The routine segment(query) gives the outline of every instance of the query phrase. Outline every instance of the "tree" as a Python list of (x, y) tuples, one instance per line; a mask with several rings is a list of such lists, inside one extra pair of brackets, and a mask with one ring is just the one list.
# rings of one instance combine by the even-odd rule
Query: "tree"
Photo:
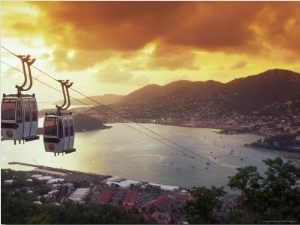
[[(241, 168), (237, 168), (238, 171), (239, 172), (232, 177), (229, 177), (229, 179), (228, 186), (232, 189), (241, 191), (242, 198), (242, 202), (251, 207), (247, 207), (253, 209), (254, 208), (258, 209), (259, 213), (264, 211), (266, 206), (264, 201), (262, 201), (263, 197), (261, 191), (263, 183), (263, 178), (258, 172), (256, 167), (254, 166), (247, 166), (249, 167)], [(243, 210), (247, 210), (246, 208)]]
[(189, 223), (212, 223), (217, 221), (216, 217), (214, 215), (214, 209), (221, 207), (221, 203), (219, 199), (217, 198), (225, 194), (223, 187), (219, 188), (212, 186), (212, 188), (201, 187), (197, 188), (192, 191), (192, 196), (196, 199), (187, 201), (185, 205), (184, 204), (184, 209), (186, 216), (187, 219)]
[(262, 160), (268, 167), (263, 177), (257, 172), (257, 168), (252, 166), (237, 169), (238, 173), (232, 177), (229, 177), (228, 186), (232, 189), (241, 191), (245, 209), (256, 217), (256, 222), (263, 222), (263, 220), (285, 220), (290, 219), (299, 220), (300, 202), (300, 192), (299, 188), (300, 176), (300, 169), (293, 165), (290, 161), (285, 162), (279, 157), (272, 159)]

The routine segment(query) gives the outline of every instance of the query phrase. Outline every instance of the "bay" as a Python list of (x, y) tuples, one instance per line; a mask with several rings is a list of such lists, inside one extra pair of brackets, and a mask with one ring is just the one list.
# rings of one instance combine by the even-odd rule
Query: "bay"
[(252, 134), (220, 135), (216, 129), (169, 126), (153, 124), (117, 124), (108, 124), (113, 128), (88, 132), (76, 133), (75, 144), (76, 152), (69, 154), (55, 156), (51, 153), (45, 153), (41, 135), (39, 140), (14, 145), (12, 141), (1, 141), (1, 168), (10, 168), (16, 170), (32, 170), (32, 167), (7, 164), (13, 161), (86, 172), (91, 172), (103, 175), (115, 175), (123, 178), (188, 188), (195, 186), (204, 186), (209, 187), (213, 185), (217, 187), (227, 186), (228, 178), (236, 173), (236, 168), (252, 165), (257, 167), (259, 172), (263, 173), (266, 169), (262, 159), (278, 157), (275, 152), (262, 151), (248, 148), (243, 145), (255, 141), (263, 137)]

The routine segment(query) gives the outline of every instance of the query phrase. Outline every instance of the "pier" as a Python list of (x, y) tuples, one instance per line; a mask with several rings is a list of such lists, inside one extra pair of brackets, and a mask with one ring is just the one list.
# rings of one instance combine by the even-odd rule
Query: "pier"
[(17, 164), (25, 166), (36, 167), (40, 168), (38, 167), (44, 167), (41, 165), (37, 165), (28, 163), (18, 162), (13, 161), (15, 162), (10, 162), (7, 164), (12, 164), (10, 165)]

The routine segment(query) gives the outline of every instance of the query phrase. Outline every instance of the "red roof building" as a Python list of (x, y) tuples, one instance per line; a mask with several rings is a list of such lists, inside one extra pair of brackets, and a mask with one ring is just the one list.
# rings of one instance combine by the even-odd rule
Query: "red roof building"
[(98, 199), (98, 203), (102, 204), (106, 204), (110, 201), (111, 195), (112, 197), (113, 192), (112, 190), (106, 190), (102, 192)]
[(189, 200), (193, 200), (194, 199), (191, 195), (187, 194), (184, 194), (183, 193), (175, 195), (175, 199), (178, 200), (185, 201)]
[(146, 206), (146, 210), (148, 210), (153, 207), (157, 207), (156, 208), (164, 204), (169, 202), (171, 199), (172, 198), (166, 195), (161, 195), (163, 196), (160, 196), (154, 200), (150, 202), (146, 203), (145, 208)]
[(134, 203), (135, 205), (135, 200), (137, 196), (138, 193), (136, 192), (138, 191), (128, 190), (123, 200), (123, 206), (132, 207), (133, 207)]

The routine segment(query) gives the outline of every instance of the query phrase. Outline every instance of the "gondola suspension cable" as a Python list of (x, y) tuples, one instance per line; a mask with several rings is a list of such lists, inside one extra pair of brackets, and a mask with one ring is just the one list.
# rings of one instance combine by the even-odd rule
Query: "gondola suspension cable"
[[(144, 126), (139, 123), (136, 122), (126, 118), (118, 112), (101, 103), (86, 95), (78, 91), (73, 88), (69, 88), (73, 91), (92, 101), (105, 108), (113, 112), (123, 119), (127, 121), (131, 122), (137, 125), (154, 134), (175, 145), (192, 154), (192, 155), (196, 155), (201, 158), (203, 158), (194, 152), (172, 141)], [(57, 81), (54, 77), (45, 72), (34, 66), (32, 67), (44, 74), (50, 78)], [(182, 151), (180, 152), (185, 154), (187, 152)], [(128, 126), (128, 125), (129, 124), (121, 122), (124, 124)], [(93, 108), (100, 112), (99, 110), (94, 107)], [(204, 158), (204, 160), (209, 161), (209, 160)], [(111, 116), (109, 116), (112, 118), (115, 118)], [(200, 161), (204, 163), (206, 162)], [(132, 126), (129, 127), (133, 128)], [(137, 130), (136, 128), (133, 129)], [(149, 136), (148, 134), (147, 136)], [(169, 144), (168, 146), (170, 146)], [(213, 163), (212, 161), (211, 163)]]
[[(97, 108), (89, 105), (82, 101), (76, 98), (70, 96), (70, 98), (71, 98), (85, 105), (90, 108), (95, 110), (104, 115), (113, 119), (115, 119), (114, 117), (108, 114), (101, 111)], [(153, 139), (168, 146), (169, 147), (174, 148), (173, 146), (169, 145), (164, 142), (162, 142), (158, 139), (157, 139), (152, 136), (148, 135), (148, 134), (141, 131), (133, 127), (126, 123), (122, 123), (125, 125)], [(34, 79), (39, 82), (61, 93), (63, 93), (62, 91), (38, 79), (33, 77), (33, 79)], [(23, 72), (17, 68), (16, 68), (1, 60), (2, 63), (20, 72)], [(178, 150), (177, 148), (176, 150)], [(182, 152), (181, 150), (180, 152)]]
[[(196, 158), (199, 162), (205, 163), (208, 161), (210, 162), (212, 167), (216, 169), (220, 169), (228, 173), (232, 173), (231, 171), (227, 170), (215, 163), (209, 160), (190, 150), (176, 143), (161, 135), (142, 125), (126, 118), (122, 115), (116, 111), (106, 106), (101, 103), (82, 93), (72, 88), (70, 88), (70, 89), (79, 94), (105, 108), (113, 112), (122, 118), (139, 126), (171, 143), (183, 149), (183, 151), (179, 149), (178, 149), (171, 145), (164, 142), (163, 142), (157, 138), (154, 137), (131, 126), (127, 123), (121, 122), (125, 125), (136, 131), (145, 135), (175, 150), (184, 154), (187, 153), (184, 151), (186, 151), (192, 154), (191, 156), (196, 156), (200, 158)], [(85, 103), (80, 100), (73, 97), (70, 97), (73, 99), (97, 111), (111, 118), (115, 119), (114, 117), (110, 115), (100, 111), (99, 109), (93, 106), (91, 106)], [(35, 69), (52, 79), (58, 82), (60, 81), (56, 79), (52, 76), (38, 68), (34, 66), (31, 66)], [(61, 91), (41, 81), (36, 78), (32, 78), (46, 85), (51, 88), (61, 92)], [(4, 49), (13, 55), (17, 57), (19, 56), (3, 46), (0, 46)], [(1, 62), (21, 72), (20, 70), (6, 63), (1, 60)], [(213, 166), (216, 165), (218, 166)]]
[[(124, 119), (129, 121), (145, 129), (158, 136), (183, 149), (183, 151), (179, 149), (178, 149), (171, 145), (164, 142), (163, 142), (157, 138), (154, 137), (131, 126), (127, 123), (122, 122), (122, 125), (123, 124), (138, 132), (147, 136), (165, 145), (181, 153), (186, 154), (185, 150), (192, 154), (191, 156), (197, 156), (197, 160), (203, 163), (210, 162), (210, 166), (215, 168), (232, 174), (232, 172), (207, 159), (192, 151), (172, 141), (144, 126), (140, 124), (133, 121), (129, 120), (122, 115), (120, 114), (116, 111), (106, 106), (78, 91), (72, 88), (70, 88), (70, 89), (79, 94), (89, 99), (103, 107), (113, 112)], [(115, 119), (114, 117), (99, 110), (99, 109), (89, 105), (85, 103), (80, 100), (73, 97), (70, 97), (73, 99), (109, 117), (113, 119)], [(60, 81), (56, 79), (50, 75), (38, 68), (34, 66), (31, 66), (40, 72), (44, 74), (50, 78), (58, 82)], [(54, 89), (62, 93), (61, 91), (41, 81), (36, 78), (32, 78), (48, 86), (49, 87)], [(2, 61), (0, 61), (7, 65), (21, 72), (20, 70)], [(18, 56), (10, 51), (9, 52), (11, 53), (16, 56)]]
[[(178, 151), (182, 153), (185, 153), (181, 151), (166, 143), (152, 136), (148, 135), (148, 134), (137, 129), (133, 127), (126, 123), (122, 123), (125, 125), (136, 131), (145, 135), (165, 145)], [(94, 107), (89, 105), (82, 101), (76, 98), (70, 96), (70, 98), (71, 98), (87, 106), (88, 107), (97, 111), (100, 113), (104, 114), (104, 115), (113, 119), (115, 119), (114, 117), (110, 115), (105, 113)], [(33, 79), (34, 79), (39, 82), (61, 93), (63, 93), (62, 91), (38, 79), (33, 77)], [(2, 63), (20, 72), (22, 72), (22, 71), (16, 68), (1, 60)]]

